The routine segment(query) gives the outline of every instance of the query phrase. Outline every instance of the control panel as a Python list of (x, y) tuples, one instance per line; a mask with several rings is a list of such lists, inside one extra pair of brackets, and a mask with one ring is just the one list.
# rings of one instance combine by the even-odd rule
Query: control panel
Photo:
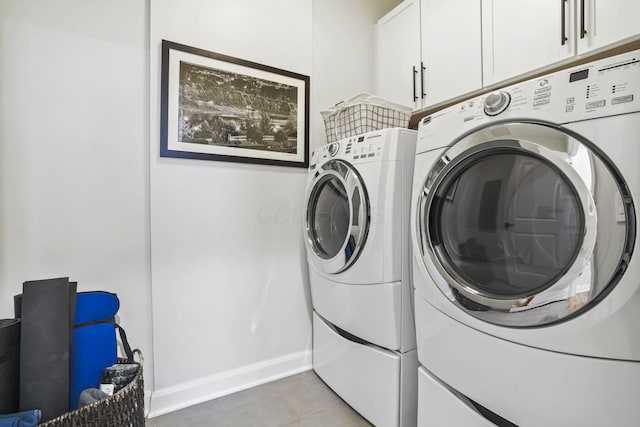
[(561, 124), (576, 121), (640, 111), (640, 50), (638, 50), (585, 64), (533, 79), (492, 92), (450, 107), (423, 119), (420, 125), (425, 126), (440, 118), (454, 119), (458, 123), (485, 121), (493, 117), (500, 118), (527, 118), (543, 120)]
[(351, 163), (360, 163), (369, 161), (380, 160), (383, 154), (384, 143), (387, 138), (385, 132), (370, 132), (370, 133), (356, 136), (322, 146), (314, 151), (311, 156), (311, 164), (310, 168), (313, 168), (315, 164), (324, 162), (332, 158), (338, 158), (349, 161)]

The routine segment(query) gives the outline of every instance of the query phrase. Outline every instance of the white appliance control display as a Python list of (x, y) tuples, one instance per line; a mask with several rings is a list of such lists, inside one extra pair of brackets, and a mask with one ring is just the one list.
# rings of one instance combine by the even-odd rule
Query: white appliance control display
[(587, 118), (595, 116), (618, 114), (637, 109), (638, 95), (640, 88), (640, 58), (637, 53), (619, 58), (599, 61), (580, 69), (574, 69), (562, 76), (566, 83), (562, 99), (563, 107), (559, 112), (563, 112), (573, 118), (577, 116), (583, 116)]
[(353, 139), (354, 146), (353, 155), (353, 160), (359, 162), (371, 160), (377, 156), (382, 155), (382, 146), (379, 142), (375, 141), (371, 141), (370, 138), (366, 138), (363, 136)]
[(384, 141), (378, 139), (382, 134), (376, 134), (368, 138), (362, 135), (337, 142), (333, 142), (319, 148), (311, 153), (311, 169), (315, 168), (316, 163), (320, 161), (335, 157), (359, 163), (375, 160), (383, 156)]
[(482, 122), (500, 114), (505, 120), (514, 117), (526, 117), (532, 114), (538, 119), (561, 123), (627, 113), (640, 110), (640, 51), (636, 51), (556, 72), (543, 77), (528, 80), (464, 102), (441, 111), (421, 121), (421, 125), (425, 125), (435, 118), (439, 120), (455, 120), (459, 122)]

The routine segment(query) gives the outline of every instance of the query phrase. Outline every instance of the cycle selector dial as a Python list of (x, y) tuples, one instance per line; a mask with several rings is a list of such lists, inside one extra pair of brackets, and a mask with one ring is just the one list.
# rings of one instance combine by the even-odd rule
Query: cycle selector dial
[(484, 102), (484, 111), (486, 115), (491, 116), (495, 116), (501, 113), (507, 109), (511, 101), (511, 97), (508, 92), (502, 91), (497, 91), (492, 93), (487, 96)]
[(340, 145), (336, 142), (329, 144), (328, 151), (330, 156), (333, 157), (338, 153)]

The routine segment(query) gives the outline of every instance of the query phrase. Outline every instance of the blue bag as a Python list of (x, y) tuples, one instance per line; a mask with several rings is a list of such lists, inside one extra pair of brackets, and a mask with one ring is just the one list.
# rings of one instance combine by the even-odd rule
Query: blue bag
[(0, 415), (0, 427), (36, 427), (40, 423), (42, 416), (41, 410), (35, 409), (37, 410), (32, 410), (9, 414), (4, 414)]
[(115, 316), (119, 308), (119, 301), (116, 294), (102, 291), (77, 293), (76, 308), (71, 348), (70, 371), (70, 410), (77, 410), (79, 395), (85, 388), (98, 388), (102, 370), (117, 362), (117, 345)]

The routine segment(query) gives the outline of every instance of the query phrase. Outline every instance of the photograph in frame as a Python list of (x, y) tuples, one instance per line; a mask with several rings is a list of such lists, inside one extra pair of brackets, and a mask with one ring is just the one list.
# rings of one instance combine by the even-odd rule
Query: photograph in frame
[(267, 164), (308, 168), (309, 126), (309, 77), (304, 75), (168, 41), (162, 40), (161, 106), (161, 157), (170, 157)]

